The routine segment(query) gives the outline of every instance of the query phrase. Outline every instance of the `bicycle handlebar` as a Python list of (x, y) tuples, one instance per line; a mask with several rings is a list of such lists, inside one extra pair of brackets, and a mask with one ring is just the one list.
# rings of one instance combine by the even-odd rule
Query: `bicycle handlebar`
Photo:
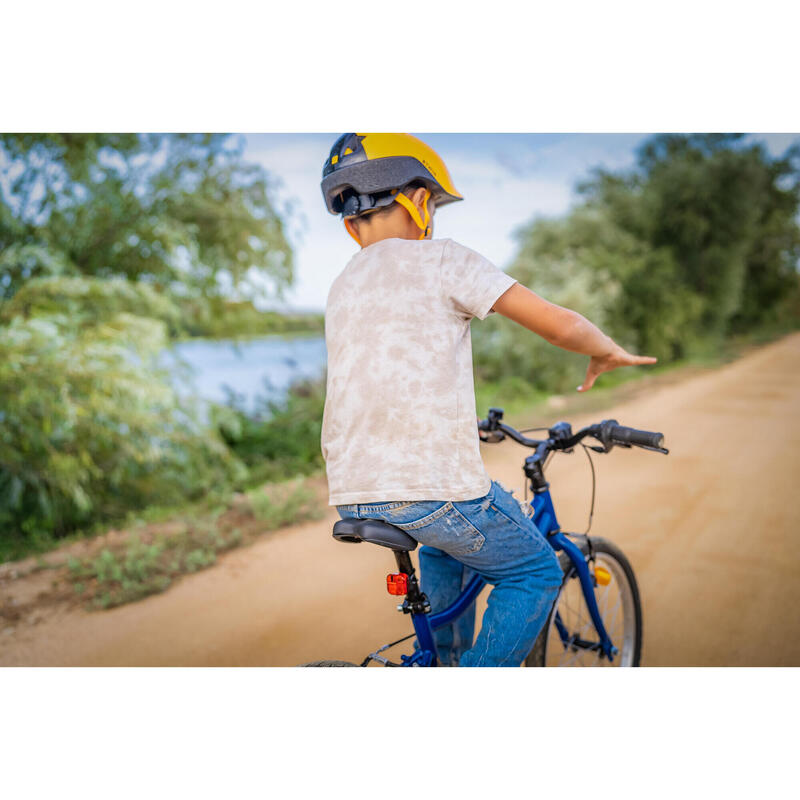
[(571, 427), (567, 422), (560, 422), (549, 429), (547, 440), (530, 439), (515, 429), (501, 422), (504, 410), (490, 407), (487, 420), (479, 420), (478, 426), (479, 430), (489, 433), (490, 437), (482, 438), (488, 442), (500, 441), (507, 436), (521, 445), (535, 449), (543, 455), (549, 451), (569, 451), (586, 437), (591, 437), (602, 443), (602, 452), (609, 452), (615, 445), (625, 447), (635, 446), (667, 454), (669, 451), (663, 447), (664, 437), (662, 433), (639, 430), (618, 424), (617, 420), (607, 420), (588, 426), (573, 434)]
[(609, 435), (612, 442), (624, 446), (629, 446), (633, 445), (650, 449), (658, 450), (663, 449), (664, 436), (660, 433), (645, 431), (618, 425), (610, 426)]

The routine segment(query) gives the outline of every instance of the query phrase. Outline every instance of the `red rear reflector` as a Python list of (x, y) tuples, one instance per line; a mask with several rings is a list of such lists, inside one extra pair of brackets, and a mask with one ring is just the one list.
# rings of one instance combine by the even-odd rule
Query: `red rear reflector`
[(408, 575), (404, 573), (388, 574), (387, 577), (387, 590), (390, 595), (406, 595), (408, 590)]

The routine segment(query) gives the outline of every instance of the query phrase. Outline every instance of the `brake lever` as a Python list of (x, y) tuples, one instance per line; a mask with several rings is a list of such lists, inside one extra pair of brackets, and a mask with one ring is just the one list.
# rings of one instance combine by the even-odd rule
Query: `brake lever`
[(657, 448), (639, 445), (640, 448), (646, 450), (663, 454), (669, 454), (669, 449), (663, 448)]
[[(607, 449), (605, 447), (599, 446), (584, 445), (589, 449), (599, 453), (607, 453), (611, 451), (612, 447), (621, 447), (631, 449), (634, 445), (622, 443), (613, 443), (612, 446)], [(664, 454), (669, 454), (669, 450), (665, 448), (655, 448), (642, 445), (636, 445), (637, 448), (659, 453)]]

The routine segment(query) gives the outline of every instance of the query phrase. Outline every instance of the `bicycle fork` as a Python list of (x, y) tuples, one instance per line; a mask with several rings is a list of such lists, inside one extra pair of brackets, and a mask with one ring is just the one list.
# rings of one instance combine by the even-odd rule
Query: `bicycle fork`
[(554, 622), (563, 645), (576, 647), (588, 650), (599, 649), (611, 663), (618, 650), (612, 642), (605, 628), (596, 600), (593, 580), (585, 557), (580, 549), (561, 532), (549, 490), (549, 484), (545, 481), (540, 460), (533, 456), (526, 459), (525, 475), (531, 479), (531, 485), (534, 495), (531, 505), (533, 509), (533, 519), (540, 531), (547, 532), (547, 540), (556, 551), (563, 550), (576, 569), (590, 617), (599, 637), (599, 642), (589, 642), (570, 635), (557, 612)]
[(600, 638), (599, 643), (588, 642), (577, 637), (570, 637), (569, 633), (556, 612), (555, 624), (563, 644), (589, 650), (600, 649), (603, 655), (611, 662), (618, 652), (618, 648), (614, 646), (606, 630), (598, 608), (594, 590), (594, 584), (585, 558), (581, 550), (561, 532), (551, 533), (548, 538), (555, 550), (563, 549), (576, 569), (578, 574), (586, 604), (593, 624)]

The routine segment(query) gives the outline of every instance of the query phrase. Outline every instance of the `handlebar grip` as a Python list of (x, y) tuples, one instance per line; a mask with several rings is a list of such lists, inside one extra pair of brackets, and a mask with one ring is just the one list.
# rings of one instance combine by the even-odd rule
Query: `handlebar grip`
[(658, 449), (663, 448), (664, 438), (663, 433), (644, 431), (635, 429), (619, 425), (612, 425), (609, 430), (609, 437), (613, 443), (623, 445), (631, 445)]

